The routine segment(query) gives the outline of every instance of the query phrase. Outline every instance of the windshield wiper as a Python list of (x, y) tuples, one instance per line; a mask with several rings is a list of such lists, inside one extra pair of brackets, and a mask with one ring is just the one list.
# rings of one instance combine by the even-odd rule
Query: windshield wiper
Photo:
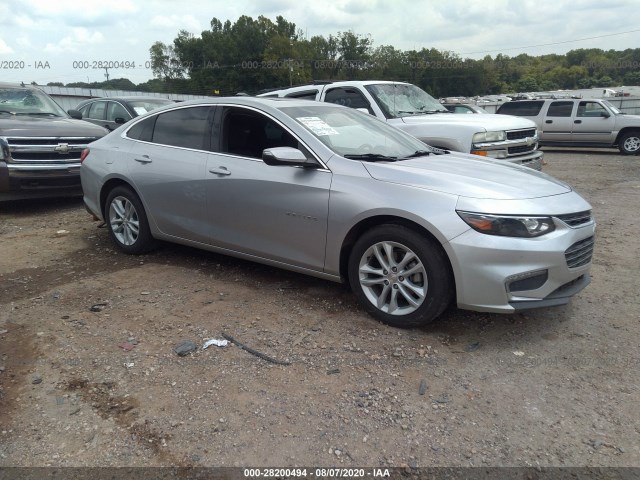
[(16, 114), (12, 112), (7, 110), (0, 110), (0, 113), (4, 113), (12, 115), (14, 115)]
[(434, 152), (430, 150), (418, 150), (413, 153), (405, 157), (401, 157), (404, 159), (414, 158), (423, 156), (427, 156)]
[(346, 158), (351, 159), (373, 161), (389, 161), (393, 162), (398, 160), (398, 158), (393, 156), (388, 156), (380, 154), (370, 153), (363, 154), (348, 154), (342, 155)]

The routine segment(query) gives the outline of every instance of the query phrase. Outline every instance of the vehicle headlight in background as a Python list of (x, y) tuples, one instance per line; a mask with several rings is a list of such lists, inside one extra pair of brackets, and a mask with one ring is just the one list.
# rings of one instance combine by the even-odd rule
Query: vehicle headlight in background
[(487, 132), (481, 132), (474, 134), (472, 141), (474, 144), (490, 142), (497, 142), (504, 141), (507, 139), (505, 131), (491, 131)]
[(508, 216), (457, 211), (458, 215), (472, 228), (478, 232), (490, 235), (531, 238), (547, 234), (555, 230), (555, 225), (551, 217), (535, 216)]
[(4, 160), (8, 159), (10, 155), (10, 151), (9, 146), (5, 139), (1, 137), (0, 138), (0, 160)]

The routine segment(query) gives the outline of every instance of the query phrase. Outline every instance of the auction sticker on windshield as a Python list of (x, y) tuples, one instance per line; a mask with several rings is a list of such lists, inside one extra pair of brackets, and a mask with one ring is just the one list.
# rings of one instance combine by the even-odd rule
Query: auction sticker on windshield
[(298, 117), (295, 119), (301, 123), (310, 130), (317, 136), (338, 135), (339, 133), (329, 125), (318, 117)]

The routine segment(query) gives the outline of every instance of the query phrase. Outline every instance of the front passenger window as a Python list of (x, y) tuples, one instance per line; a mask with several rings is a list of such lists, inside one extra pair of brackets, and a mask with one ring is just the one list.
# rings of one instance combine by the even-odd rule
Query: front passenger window
[(269, 118), (250, 110), (228, 107), (223, 114), (223, 124), (221, 152), (247, 157), (261, 159), (263, 150), (269, 148), (287, 146), (300, 149), (298, 141), (281, 126)]

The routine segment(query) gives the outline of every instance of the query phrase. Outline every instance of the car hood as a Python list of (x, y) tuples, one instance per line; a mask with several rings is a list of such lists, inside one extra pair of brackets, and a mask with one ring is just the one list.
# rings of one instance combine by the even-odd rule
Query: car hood
[(520, 129), (529, 129), (536, 128), (535, 123), (527, 119), (512, 116), (506, 117), (503, 115), (492, 114), (474, 115), (462, 115), (450, 113), (439, 113), (437, 114), (403, 116), (400, 120), (409, 125), (438, 122), (438, 124), (447, 123), (454, 125), (464, 125), (477, 127), (479, 131), (496, 131)]
[(391, 163), (371, 163), (363, 162), (366, 169), (373, 178), (380, 181), (407, 185), (470, 198), (504, 200), (530, 199), (564, 194), (572, 191), (571, 187), (544, 173), (502, 161), (494, 161), (470, 155), (447, 154), (445, 155), (433, 155)]
[(5, 136), (44, 137), (80, 137), (84, 136), (97, 137), (103, 137), (108, 131), (104, 128), (85, 121), (68, 118), (45, 117), (15, 116), (4, 115), (0, 114), (0, 135)]

